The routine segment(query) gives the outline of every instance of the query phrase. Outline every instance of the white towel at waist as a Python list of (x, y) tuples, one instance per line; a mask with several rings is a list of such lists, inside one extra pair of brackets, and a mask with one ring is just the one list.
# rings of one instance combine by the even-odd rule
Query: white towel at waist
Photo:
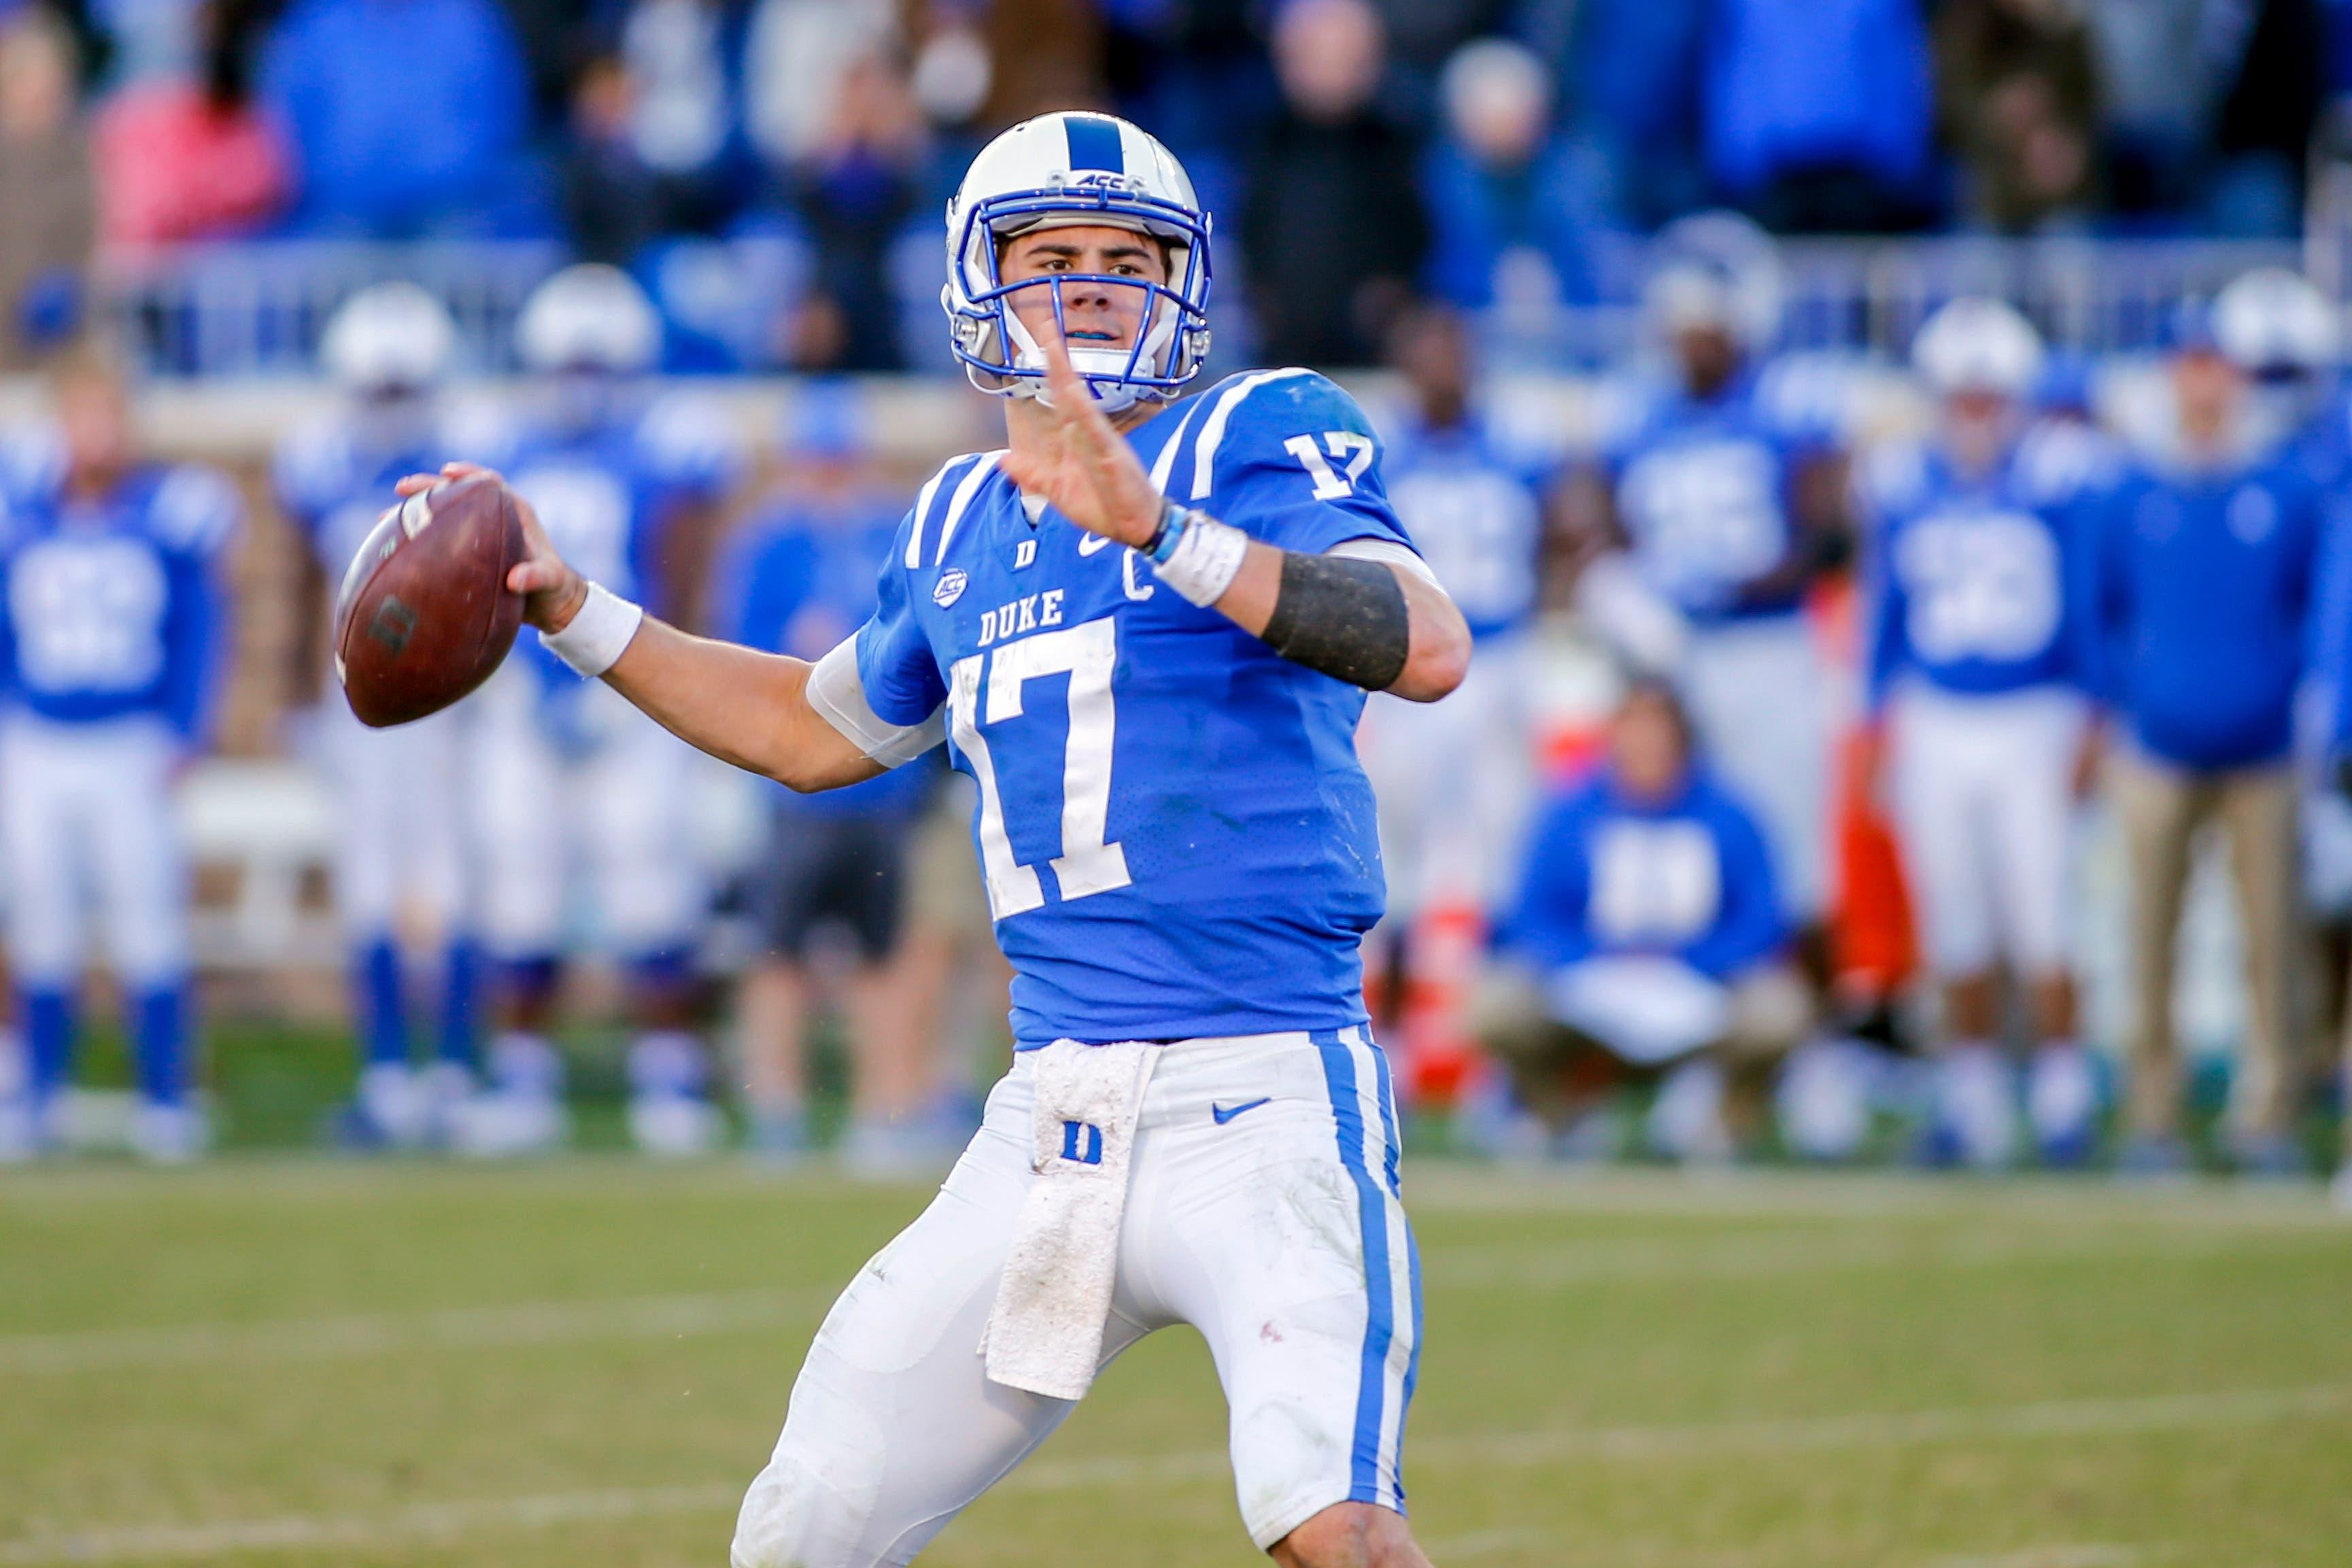
[(1033, 1167), (1037, 1176), (1027, 1193), (983, 1340), (987, 1377), (994, 1383), (1051, 1397), (1076, 1400), (1087, 1392), (1097, 1368), (1114, 1288), (1135, 1128), (1160, 1047), (1134, 1042), (1091, 1046), (1064, 1039), (1034, 1053)]

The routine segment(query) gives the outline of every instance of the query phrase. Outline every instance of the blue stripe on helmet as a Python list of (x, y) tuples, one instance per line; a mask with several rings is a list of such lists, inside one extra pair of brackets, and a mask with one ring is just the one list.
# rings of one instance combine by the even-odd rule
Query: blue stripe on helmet
[(1392, 1340), (1394, 1321), (1384, 1195), (1363, 1159), (1366, 1131), (1359, 1101), (1352, 1053), (1335, 1033), (1318, 1032), (1311, 1037), (1321, 1056), (1331, 1100), (1341, 1162), (1358, 1188), (1368, 1317), (1360, 1363), (1359, 1395), (1352, 1444), (1349, 1500), (1381, 1503), (1380, 1454), (1388, 1358)]
[(1071, 113), (1064, 117), (1069, 163), (1073, 171), (1101, 171), (1115, 174), (1125, 174), (1119, 123), (1105, 116)]

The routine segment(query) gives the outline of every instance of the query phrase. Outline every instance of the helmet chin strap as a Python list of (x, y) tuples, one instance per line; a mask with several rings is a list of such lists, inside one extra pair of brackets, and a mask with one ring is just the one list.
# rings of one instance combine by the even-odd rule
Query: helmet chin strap
[[(1121, 413), (1143, 399), (1149, 389), (1124, 382), (1130, 364), (1130, 350), (1092, 348), (1065, 342), (1073, 368), (1087, 384), (1098, 406), (1106, 413)], [(1156, 373), (1174, 335), (1177, 311), (1167, 301), (1155, 299), (1152, 321), (1137, 363)], [(1003, 314), (1013, 342), (1013, 369), (1042, 373), (1047, 366), (1044, 350), (1015, 312), (1008, 309)], [(1050, 390), (1042, 379), (1021, 377), (1009, 389), (1012, 396), (1034, 398), (1049, 408), (1052, 405)]]

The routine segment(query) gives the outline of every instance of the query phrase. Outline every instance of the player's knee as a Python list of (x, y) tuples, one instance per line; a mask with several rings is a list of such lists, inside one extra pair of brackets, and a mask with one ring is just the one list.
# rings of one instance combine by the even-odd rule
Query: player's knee
[(1369, 1503), (1347, 1502), (1324, 1509), (1275, 1545), (1270, 1553), (1281, 1568), (1428, 1568), (1427, 1560), (1419, 1551), (1402, 1517), (1390, 1509)]

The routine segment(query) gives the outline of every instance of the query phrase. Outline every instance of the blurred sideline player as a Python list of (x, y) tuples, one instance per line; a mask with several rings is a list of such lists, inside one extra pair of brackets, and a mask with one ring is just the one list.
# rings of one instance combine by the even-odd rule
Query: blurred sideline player
[(1744, 220), (1719, 214), (1682, 220), (1660, 237), (1661, 263), (1649, 289), (1645, 309), (1673, 352), (1678, 379), (1609, 451), (1607, 486), (1579, 485), (1583, 527), (1623, 546), (1642, 580), (1688, 622), (1676, 676), (1714, 767), (1756, 812), (1769, 842), (1792, 921), (1810, 937), (1826, 909), (1832, 676), (1804, 610), (1810, 590), (1846, 552), (1844, 459), (1827, 431), (1811, 426), (1766, 396), (1759, 360), (1778, 325), (1780, 283), (1769, 240)]
[(2086, 476), (2055, 462), (2038, 468), (2023, 437), (2044, 354), (2037, 332), (2015, 310), (1992, 300), (1964, 297), (1939, 309), (1914, 342), (1914, 367), (1939, 404), (1934, 437), (1882, 450), (1860, 487), (1872, 513), (1868, 562), (1872, 617), (1866, 666), (1869, 708), (1882, 723), (1904, 851), (1929, 965), (1940, 987), (1942, 1034), (1930, 1152), (1981, 1167), (2007, 1163), (2017, 1143), (2014, 1083), (2000, 1036), (1999, 976), (2004, 963), (2026, 997), (2035, 1048), (2026, 1100), (2032, 1131), (2046, 1162), (2073, 1165), (2090, 1155), (2098, 1092), (2090, 1058), (2079, 1043), (2070, 947), (2072, 824), (2088, 717), (2084, 691), (2095, 664), (2084, 577)]
[(1375, 806), (1352, 744), (1368, 689), (1438, 700), (1460, 682), (1469, 632), (1386, 505), (1376, 437), (1346, 393), (1305, 369), (1259, 371), (1184, 395), (1208, 349), (1209, 219), (1176, 160), (1139, 128), (1103, 114), (1044, 114), (1002, 134), (977, 156), (947, 211), (951, 346), (977, 386), (1004, 397), (1007, 448), (954, 458), (923, 489), (885, 560), (875, 617), (814, 665), (682, 635), (567, 567), (540, 531), (510, 580), (557, 652), (714, 753), (804, 790), (854, 784), (948, 742), (979, 792), (974, 834), (1013, 984), (1016, 1062), (991, 1096), (984, 1125), (930, 1206), (847, 1289), (810, 1350), (772, 1458), (746, 1496), (731, 1553), (736, 1568), (873, 1568), (907, 1563), (1059, 1426), (1107, 1363), (1154, 1329), (1189, 1323), (1206, 1337), (1229, 1404), (1236, 1488), (1252, 1539), (1284, 1568), (1428, 1568), (1404, 1521), (1400, 1459), (1419, 1345), (1418, 1268), (1401, 1195), (1395, 1100), (1383, 1058), (1366, 1034), (1360, 943), (1382, 906)]
[[(455, 1110), (471, 1092), (479, 963), (473, 936), (464, 767), (470, 703), (394, 729), (372, 730), (358, 721), (329, 679), (315, 741), (338, 795), (336, 906), (349, 949), (352, 1001), (365, 1057), (349, 1132), (360, 1143), (404, 1147), (447, 1137)], [(287, 439), (276, 456), (274, 480), (279, 507), (307, 533), (330, 603), (362, 542), (392, 500), (394, 483), (456, 449), (438, 395), (455, 345), (455, 328), (442, 304), (416, 285), (394, 281), (356, 292), (331, 319), (320, 346), (322, 365), (346, 395), (347, 406)], [(403, 916), (415, 917), (439, 944), (438, 1048), (435, 1064), (421, 1077), (411, 1068), (410, 981), (401, 946)]]
[[(526, 627), (512, 657), (480, 693), (477, 720), (478, 805), (483, 847), (482, 931), (499, 972), (499, 1028), (488, 1066), (493, 1082), (475, 1132), (485, 1150), (530, 1146), (557, 1137), (561, 1063), (547, 1040), (564, 952), (588, 938), (624, 963), (635, 1037), (629, 1050), (632, 1135), (649, 1152), (688, 1152), (709, 1146), (720, 1129), (707, 1096), (709, 1062), (689, 1027), (694, 1000), (693, 949), (706, 900), (685, 815), (693, 763), (690, 750), (604, 686), (577, 681)], [(532, 505), (559, 551), (587, 573), (677, 613), (701, 577), (691, 538), (735, 479), (738, 455), (705, 410), (671, 398), (646, 404), (639, 382), (658, 362), (661, 322), (643, 290), (619, 269), (586, 263), (557, 273), (530, 296), (517, 324), (517, 349), (546, 398), (502, 460), (509, 483)]]
[(1413, 542), (1465, 616), (1476, 648), (1468, 676), (1445, 702), (1420, 705), (1381, 693), (1370, 699), (1358, 744), (1377, 793), (1389, 898), (1383, 926), (1402, 946), (1405, 994), (1392, 1001), (1418, 1090), (1443, 1095), (1464, 1065), (1467, 1019), (1462, 1016), (1487, 910), (1504, 895), (1531, 784), (1532, 756), (1525, 700), (1527, 627), (1535, 611), (1543, 505), (1534, 474), (1499, 452), (1473, 405), (1474, 371), (1465, 323), (1447, 310), (1429, 308), (1409, 313), (1391, 334), (1391, 359), (1405, 381), (1411, 403), (1384, 464), (1391, 502)]
[(77, 1030), (78, 994), (89, 959), (85, 922), (94, 903), (108, 964), (121, 988), (139, 1058), (139, 1103), (131, 1130), (135, 1152), (148, 1160), (180, 1161), (200, 1154), (207, 1134), (191, 1098), (191, 982), (185, 872), (170, 797), (173, 782), (204, 742), (224, 638), (226, 607), (215, 574), (240, 522), (241, 503), (226, 479), (208, 469), (149, 463), (139, 455), (122, 373), (93, 349), (68, 358), (54, 374), (58, 437), (11, 476), (0, 538), (0, 665), (9, 705), (0, 730), (0, 833), (9, 873), (8, 930), (28, 1051), (37, 1142), (56, 1147)]
[[(805, 1114), (806, 1034), (823, 976), (812, 950), (829, 927), (846, 935), (856, 951), (845, 994), (850, 1029), (853, 1113), (843, 1153), (853, 1170), (879, 1174), (943, 1168), (961, 1146), (924, 1136), (936, 1081), (920, 994), (908, 984), (902, 959), (909, 847), (938, 774), (928, 763), (907, 766), (846, 789), (805, 796), (772, 785), (770, 843), (753, 885), (753, 909), (767, 950), (743, 979), (740, 1020), (754, 1149), (785, 1158), (809, 1149)], [(718, 626), (742, 645), (814, 661), (846, 638), (875, 612), (875, 582), (906, 506), (904, 494), (878, 484), (867, 465), (862, 406), (850, 387), (810, 384), (796, 399), (789, 479), (752, 516), (722, 555), (712, 590)]]

